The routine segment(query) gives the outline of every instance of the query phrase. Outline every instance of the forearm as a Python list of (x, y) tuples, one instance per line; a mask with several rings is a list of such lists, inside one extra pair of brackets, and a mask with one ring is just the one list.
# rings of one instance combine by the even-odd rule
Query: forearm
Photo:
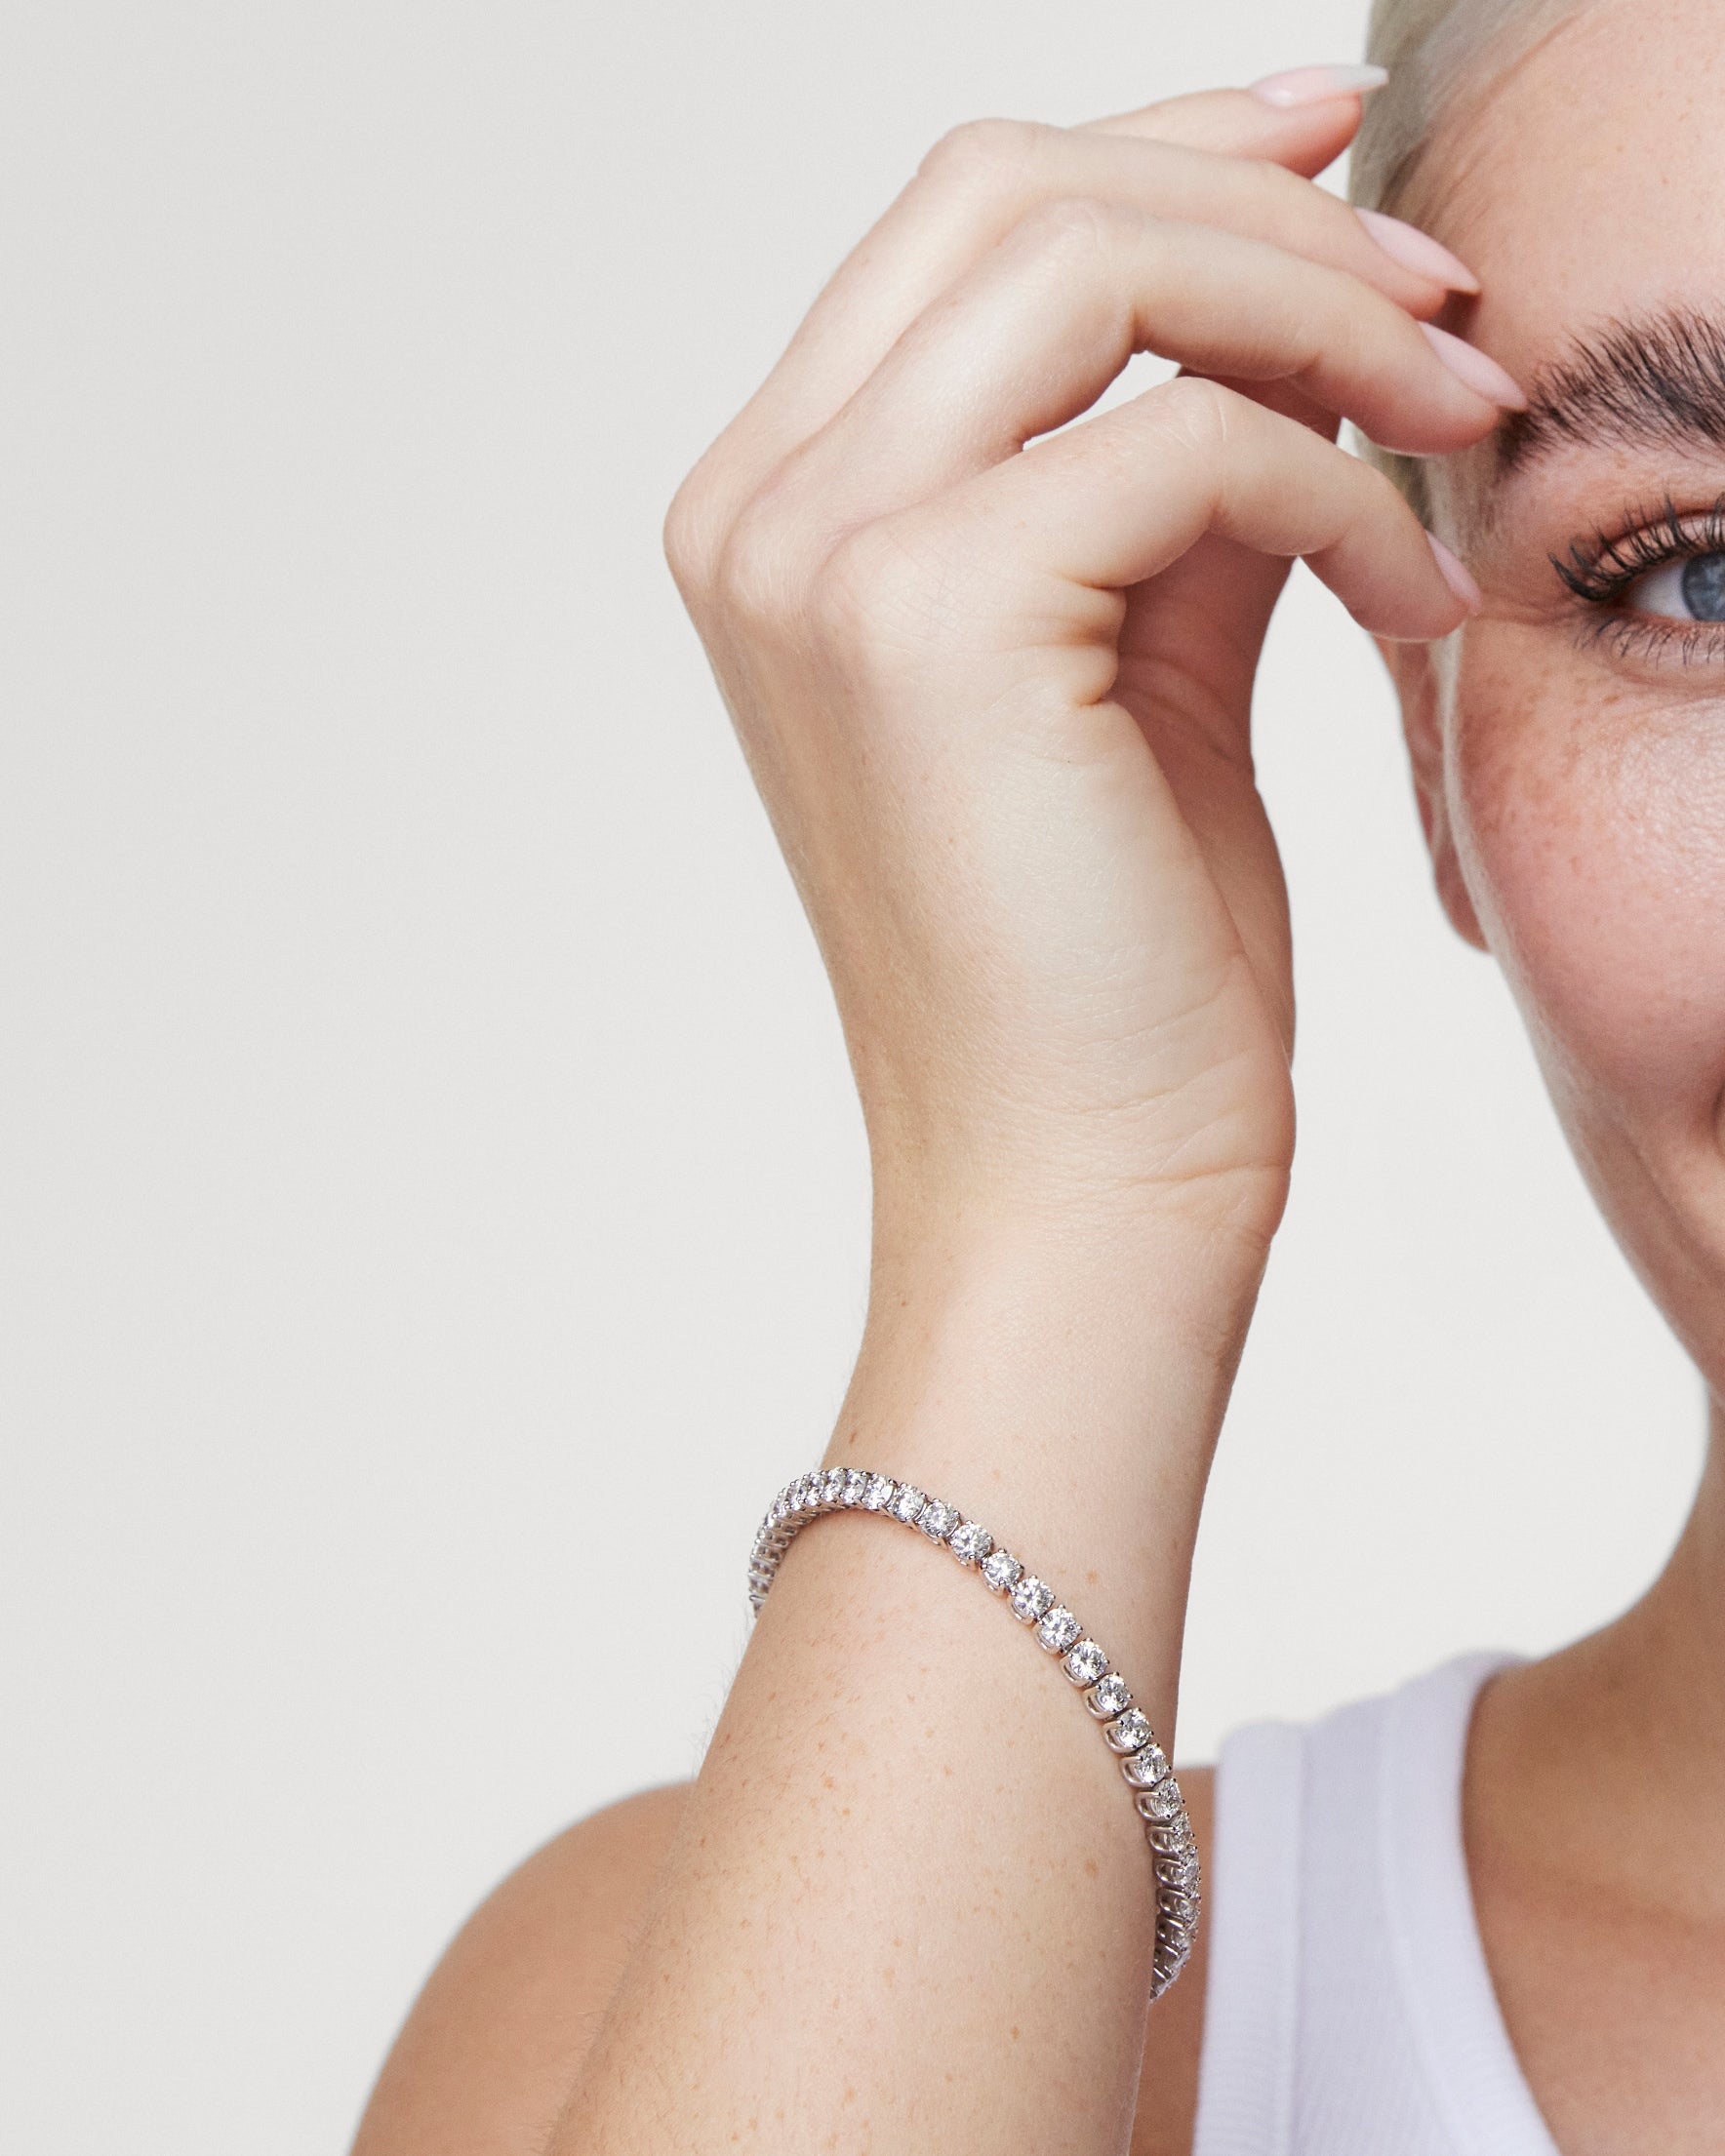
[[(1250, 758), (1250, 687), (1263, 631), (1292, 555), (1304, 555), (1382, 637), (1448, 635), (1473, 601), (1386, 483), (1304, 421), (1222, 383), (1261, 381), (1420, 454), (1483, 440), (1499, 408), (1419, 331), (1450, 288), (1386, 254), (1346, 210), (1269, 165), (1319, 171), (1358, 124), (1348, 83), (1301, 77), (1305, 115), (1239, 92), (1180, 101), (1099, 133), (985, 128), (948, 138), (830, 285), (765, 388), (684, 484), (666, 530), (670, 552), (823, 948), (869, 1124), (883, 1213), (865, 1348), (827, 1459), (910, 1480), (979, 1519), (1065, 1596), (1171, 1741), (1186, 1582), (1204, 1478), (1292, 1154), (1288, 918)], [(797, 1537), (744, 1657), (646, 1929), (555, 2145), (630, 2156), (690, 2147), (1118, 2155), (1127, 2147), (1152, 1974), (1153, 1870), (1127, 1788), (1058, 1670), (960, 1570), (916, 1537), (843, 1512)], [(1136, 349), (1180, 361), (1182, 378), (1069, 428)], [(1229, 207), (1200, 233), (1192, 207), (1214, 188)]]
[[(684, 2147), (1039, 2150), (1116, 2156), (1128, 2143), (1149, 1990), (1155, 1909), (1149, 1856), (1126, 1787), (1067, 1683), (978, 1583), (914, 1536), (841, 1514), (799, 1537), (764, 1608), (693, 1795), (650, 1922), (553, 2145), (621, 2156)], [(827, 1461), (880, 1467), (956, 1502), (1045, 1575), (1108, 1649), (1165, 1741), (1171, 1741), (1185, 1587), (1204, 1477), (1254, 1287), (1248, 1268), (1182, 1232), (1095, 1239), (1056, 1230), (961, 1251), (931, 1251), (877, 1286), (866, 1346)]]

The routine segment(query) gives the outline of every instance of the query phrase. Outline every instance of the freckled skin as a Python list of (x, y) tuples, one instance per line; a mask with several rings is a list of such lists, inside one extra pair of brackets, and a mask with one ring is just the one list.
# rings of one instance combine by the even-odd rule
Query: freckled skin
[[(1725, 494), (1725, 454), (1648, 457), (1582, 445), (1499, 489), (1489, 448), (1429, 465), (1440, 529), (1485, 586), (1486, 613), (1440, 648), (1390, 646), (1438, 887), (1460, 932), (1493, 951), (1517, 996), (1568, 1135), (1608, 1218), (1717, 1399), (1725, 1378), (1725, 657), (1681, 670), (1590, 644), (1548, 557), (1668, 492), (1695, 509)], [(1469, 1870), (1487, 1957), (1517, 2056), (1564, 2156), (1719, 2156), (1725, 2130), (1725, 1424), (1715, 1406), (1711, 1456), (1689, 1528), (1664, 1576), (1637, 1608), (1590, 1641), (1501, 1676), (1485, 1689), (1468, 1744), (1464, 1811)], [(1725, 314), (1725, 14), (1717, 0), (1594, 0), (1436, 140), (1404, 213), (1457, 252), (1484, 283), (1479, 303), (1453, 301), (1444, 319), (1527, 382), (1538, 379), (1576, 333), (1672, 303)], [(433, 2156), (545, 2144), (545, 2133), (651, 1916), (685, 1795), (655, 1790), (585, 1821), (528, 1862), (474, 1918), (427, 1987), (380, 2084), (362, 2147)], [(1192, 1968), (1149, 2016), (1130, 2156), (1190, 2156), (1210, 1934), (1201, 1930)], [(919, 1942), (907, 1929), (876, 1939), (879, 1991), (915, 1996)], [(1153, 743), (1171, 771), (1202, 772), (1215, 744), (1162, 726)], [(989, 2029), (997, 2059), (1024, 2062), (1043, 2031), (1006, 2013)], [(803, 1891), (825, 1859), (800, 1840), (783, 1859), (774, 1891)], [(1182, 1767), (1181, 1777), (1208, 1864), (1213, 1784)], [(971, 1776), (968, 1800), (1010, 1806), (1022, 1785)], [(836, 2145), (872, 2146), (878, 2124), (860, 2105)], [(998, 1877), (973, 1880), (972, 1919), (1001, 1904)], [(841, 1737), (849, 1773), (867, 1747), (852, 1731)], [(1067, 1896), (1098, 1869), (1090, 1862), (1065, 1874)]]
[[(1717, 1130), (1725, 1062), (1725, 659), (1689, 666), (1619, 658), (1582, 635), (1585, 611), (1563, 591), (1547, 557), (1665, 495), (1703, 509), (1725, 491), (1725, 459), (1573, 448), (1496, 488), (1489, 444), (1439, 480), (1447, 524), (1487, 592), (1487, 616), (1461, 633), (1432, 723), (1441, 728), (1439, 848), (1450, 847), (1473, 917), (1516, 993), (1571, 1140), (1616, 1233), (1715, 1392), (1725, 1386), (1725, 1161)], [(1535, 380), (1578, 332), (1676, 301), (1725, 315), (1725, 166), (1715, 120), (1725, 89), (1725, 21), (1706, 0), (1600, 0), (1515, 69), (1482, 109), (1436, 145), (1412, 209), (1482, 277), (1483, 297), (1466, 307), (1465, 331), (1522, 380)], [(1599, 116), (1579, 155), (1575, 113)]]
[[(1585, 634), (1590, 619), (1550, 567), (1577, 540), (1632, 528), (1669, 495), (1684, 513), (1705, 513), (1725, 491), (1725, 452), (1634, 452), (1581, 442), (1500, 481), (1490, 444), (1432, 471), (1438, 524), (1484, 586), (1486, 613), (1436, 652), (1389, 647), (1439, 887), (1456, 927), (1494, 954), (1515, 994), (1571, 1145), (1616, 1236), (1700, 1371), (1712, 1403), (1712, 1445), (1694, 1514), (1665, 1573), (1639, 1606), (1596, 1636), (1488, 1685), (1469, 1740), (1464, 1820), (1480, 1931), (1513, 2045), (1563, 2156), (1698, 2156), (1725, 2145), (1725, 637), (1687, 666)], [(1452, 320), (1524, 383), (1535, 383), (1576, 335), (1670, 306), (1725, 316), (1725, 153), (1716, 123), (1725, 94), (1725, 17), (1711, 0), (1595, 0), (1438, 140), (1404, 212), (1464, 257), (1485, 289)], [(1609, 1812), (1593, 1794), (1601, 1744), (1621, 1766)]]

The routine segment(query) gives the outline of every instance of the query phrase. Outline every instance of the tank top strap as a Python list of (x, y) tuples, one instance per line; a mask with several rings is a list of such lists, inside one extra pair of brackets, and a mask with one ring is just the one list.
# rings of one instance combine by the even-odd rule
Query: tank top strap
[(1214, 1850), (1206, 1891), (1208, 1976), (1194, 2156), (1291, 2156), (1299, 1968), (1304, 1730), (1286, 1723), (1264, 1722), (1235, 1731), (1224, 1742), (1215, 1780)]
[(1266, 1722), (1236, 1732), (1224, 1745), (1216, 1778), (1216, 1825), (1206, 1910), (1211, 1930), (1194, 2156), (1557, 2156), (1504, 2031), (1477, 1932), (1461, 1831), (1462, 1776), (1472, 1702), (1485, 1679), (1511, 1657), (1476, 1654), (1449, 1663), (1389, 1695), (1344, 1706), (1308, 1727)]

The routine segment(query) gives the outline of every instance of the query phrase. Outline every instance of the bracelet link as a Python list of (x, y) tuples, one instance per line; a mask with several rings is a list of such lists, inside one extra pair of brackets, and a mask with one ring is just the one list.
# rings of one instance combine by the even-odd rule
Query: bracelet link
[(1157, 1907), (1150, 1994), (1157, 1999), (1176, 1980), (1189, 1958), (1201, 1906), (1201, 1869), (1190, 1820), (1176, 1778), (1145, 1718), (1099, 1642), (1087, 1636), (1076, 1615), (979, 1522), (967, 1519), (952, 1504), (876, 1471), (834, 1467), (804, 1474), (780, 1492), (757, 1533), (748, 1564), (748, 1597), (758, 1616), (790, 1541), (810, 1520), (838, 1509), (857, 1509), (888, 1515), (946, 1548), (961, 1567), (976, 1572), (994, 1596), (1007, 1598), (1010, 1609), (1084, 1696), (1129, 1788), (1151, 1855)]

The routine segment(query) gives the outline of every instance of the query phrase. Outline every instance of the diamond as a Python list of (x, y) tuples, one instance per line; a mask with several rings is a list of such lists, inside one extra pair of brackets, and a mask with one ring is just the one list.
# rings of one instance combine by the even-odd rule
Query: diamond
[(908, 1525), (914, 1525), (929, 1500), (921, 1491), (908, 1484), (901, 1484), (891, 1509), (898, 1519)]
[(1189, 1852), (1179, 1857), (1158, 1857), (1154, 1866), (1155, 1874), (1159, 1882), (1166, 1886), (1186, 1893), (1195, 1892), (1201, 1881), (1200, 1865), (1195, 1854)]
[(977, 1565), (988, 1557), (993, 1547), (992, 1536), (977, 1521), (965, 1521), (952, 1532), (948, 1538), (948, 1546), (958, 1561), (967, 1566)]
[(1135, 1754), (1122, 1762), (1122, 1771), (1128, 1782), (1136, 1787), (1148, 1788), (1163, 1779), (1169, 1772), (1168, 1762), (1160, 1746), (1153, 1739)]
[(812, 1511), (819, 1501), (822, 1479), (819, 1474), (805, 1474), (794, 1486), (794, 1508), (802, 1513)]
[(854, 1468), (845, 1471), (841, 1501), (847, 1506), (855, 1506), (863, 1502), (870, 1477), (866, 1471)]
[(1014, 1586), (1023, 1571), (1020, 1561), (1004, 1548), (996, 1548), (983, 1561), (981, 1569), (986, 1584), (996, 1593), (1004, 1593)]
[(882, 1474), (871, 1474), (862, 1502), (866, 1508), (875, 1511), (885, 1511), (891, 1506), (896, 1491), (896, 1485), (893, 1479)]
[(1065, 1672), (1074, 1684), (1083, 1687), (1091, 1686), (1105, 1673), (1107, 1664), (1105, 1653), (1094, 1639), (1080, 1639), (1065, 1657), (1063, 1665)]
[(1135, 1801), (1140, 1814), (1148, 1820), (1160, 1822), (1171, 1821), (1183, 1808), (1183, 1800), (1177, 1781), (1171, 1773), (1151, 1788), (1142, 1791)]
[(1109, 1745), (1119, 1753), (1134, 1753), (1151, 1741), (1153, 1734), (1149, 1722), (1140, 1709), (1129, 1708), (1107, 1727), (1104, 1733)]
[(847, 1472), (839, 1466), (826, 1470), (822, 1501), (829, 1506), (842, 1503)]
[(1146, 1831), (1151, 1848), (1161, 1856), (1196, 1855), (1196, 1843), (1189, 1818), (1183, 1810), (1167, 1823), (1151, 1822)]
[(1038, 1620), (1053, 1607), (1055, 1599), (1053, 1590), (1033, 1575), (1026, 1575), (1019, 1579), (1012, 1592), (1011, 1605), (1015, 1616), (1026, 1623)]
[(917, 1523), (924, 1534), (936, 1542), (943, 1542), (959, 1524), (960, 1516), (955, 1507), (940, 1499), (930, 1499)]
[(1163, 1916), (1188, 1926), (1195, 1925), (1198, 1914), (1198, 1902), (1186, 1894), (1173, 1890), (1167, 1890), (1158, 1896), (1158, 1907)]
[(1037, 1626), (1037, 1638), (1040, 1645), (1051, 1654), (1063, 1654), (1080, 1636), (1082, 1629), (1078, 1619), (1069, 1609), (1057, 1605), (1049, 1610)]
[(1106, 1720), (1121, 1714), (1132, 1704), (1131, 1694), (1123, 1679), (1116, 1673), (1108, 1673), (1097, 1684), (1087, 1699), (1090, 1711), (1100, 1719)]

